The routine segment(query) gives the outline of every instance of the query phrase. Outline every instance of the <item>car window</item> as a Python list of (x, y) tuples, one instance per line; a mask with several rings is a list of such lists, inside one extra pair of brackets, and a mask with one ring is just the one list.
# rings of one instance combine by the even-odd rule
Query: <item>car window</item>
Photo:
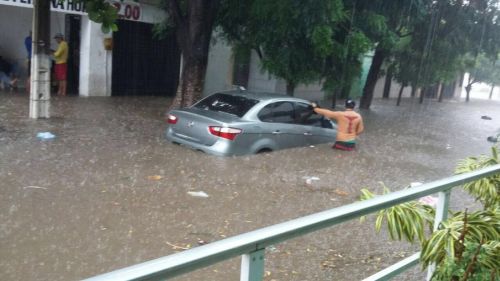
[(253, 106), (259, 102), (258, 100), (252, 99), (242, 96), (236, 96), (228, 94), (221, 93), (217, 93), (207, 97), (193, 106), (196, 108), (213, 111), (228, 113), (240, 117), (244, 116)]
[(319, 127), (328, 128), (333, 128), (332, 124), (327, 120), (320, 115), (315, 113), (312, 108), (309, 104), (297, 102), (293, 105), (295, 105), (295, 123), (299, 124)]
[(263, 108), (258, 114), (259, 119), (264, 122), (285, 123), (294, 123), (294, 108), (292, 102), (277, 102), (268, 105)]

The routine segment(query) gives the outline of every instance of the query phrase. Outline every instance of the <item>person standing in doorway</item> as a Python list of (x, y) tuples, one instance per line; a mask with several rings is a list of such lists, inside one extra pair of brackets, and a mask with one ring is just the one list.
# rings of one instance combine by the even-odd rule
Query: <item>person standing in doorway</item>
[(333, 111), (321, 108), (317, 104), (313, 102), (311, 104), (315, 112), (328, 118), (333, 119), (337, 121), (337, 135), (335, 145), (331, 148), (343, 150), (351, 151), (355, 148), (356, 140), (357, 136), (362, 133), (364, 129), (363, 120), (360, 114), (354, 111), (355, 105), (355, 101), (348, 98), (345, 103), (345, 111)]
[(57, 50), (53, 53), (55, 61), (55, 77), (58, 82), (58, 95), (62, 96), (66, 96), (67, 80), (67, 69), (68, 49), (68, 45), (64, 38), (64, 37), (61, 33), (57, 33), (54, 38), (58, 44)]
[(27, 76), (25, 88), (26, 88), (26, 92), (30, 93), (31, 73), (31, 68), (32, 48), (32, 31), (30, 31), (28, 36), (25, 38), (24, 42), (27, 53)]

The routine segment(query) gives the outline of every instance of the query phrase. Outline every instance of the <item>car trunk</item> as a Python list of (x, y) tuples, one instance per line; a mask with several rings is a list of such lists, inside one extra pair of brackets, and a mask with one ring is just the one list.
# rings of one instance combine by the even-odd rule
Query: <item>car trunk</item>
[(217, 126), (226, 127), (229, 123), (241, 121), (239, 117), (224, 113), (210, 111), (193, 108), (188, 108), (180, 110), (175, 110), (170, 113), (178, 118), (176, 124), (170, 124), (171, 129), (176, 136), (192, 142), (209, 146), (214, 144), (219, 138), (209, 132), (209, 126)]

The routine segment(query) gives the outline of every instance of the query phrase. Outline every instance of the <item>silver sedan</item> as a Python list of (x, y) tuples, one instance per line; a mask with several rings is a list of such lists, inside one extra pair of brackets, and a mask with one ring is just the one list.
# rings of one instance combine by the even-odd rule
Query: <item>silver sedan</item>
[(254, 154), (288, 148), (306, 146), (335, 141), (337, 129), (334, 123), (313, 112), (309, 101), (280, 94), (266, 93), (258, 93), (241, 90), (217, 93), (206, 97), (190, 107), (170, 111), (167, 115), (167, 121), (169, 125), (166, 131), (166, 137), (169, 141), (211, 154), (221, 156)]

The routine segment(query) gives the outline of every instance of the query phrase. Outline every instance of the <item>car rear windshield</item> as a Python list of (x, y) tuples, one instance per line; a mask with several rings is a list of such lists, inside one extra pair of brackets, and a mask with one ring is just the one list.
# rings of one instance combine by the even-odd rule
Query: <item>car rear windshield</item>
[(228, 94), (218, 93), (210, 96), (202, 100), (193, 106), (196, 108), (207, 110), (227, 113), (241, 117), (245, 115), (253, 106), (259, 102), (258, 100), (252, 99), (242, 96), (236, 96)]

